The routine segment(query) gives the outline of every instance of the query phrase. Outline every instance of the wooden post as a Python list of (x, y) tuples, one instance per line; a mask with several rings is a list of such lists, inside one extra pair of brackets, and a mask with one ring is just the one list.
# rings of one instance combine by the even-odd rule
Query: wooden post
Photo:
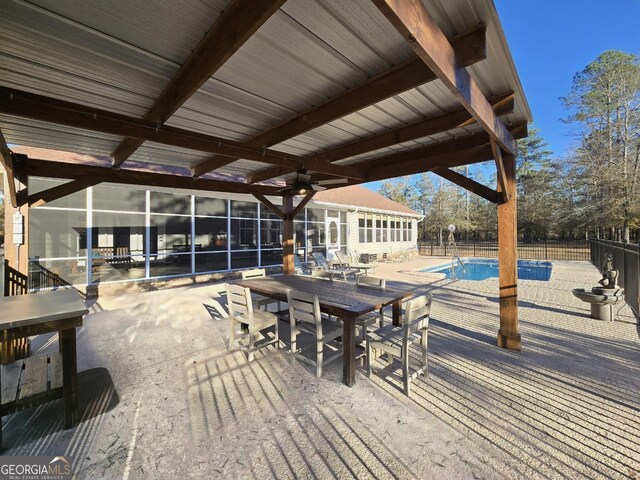
[[(15, 182), (15, 187), (17, 202), (16, 208), (9, 202), (5, 202), (5, 253), (5, 282), (10, 280), (17, 281), (19, 277), (24, 280), (18, 285), (5, 285), (5, 291), (23, 294), (28, 292), (28, 275), (29, 271), (28, 254), (28, 235), (29, 213), (27, 184), (28, 180), (26, 164), (27, 157), (23, 155), (13, 155), (12, 175), (4, 174), (5, 192), (9, 191), (8, 181)], [(13, 363), (16, 359), (28, 357), (30, 353), (30, 343), (28, 337), (0, 342), (0, 363), (5, 364)], [(14, 246), (14, 234), (13, 215), (20, 212), (23, 216), (23, 244)], [(0, 292), (1, 296), (6, 292)], [(13, 272), (10, 276), (9, 272)]]
[[(517, 281), (517, 225), (515, 163), (515, 155), (502, 153), (505, 173), (505, 184), (508, 191), (502, 198), (508, 197), (508, 201), (501, 201), (498, 205), (498, 244), (499, 278), (500, 322), (500, 328), (497, 339), (497, 345), (500, 347), (519, 351), (521, 347), (521, 339), (518, 328)], [(498, 191), (502, 188), (498, 183)]]
[(289, 195), (285, 195), (283, 198), (283, 211), (285, 215), (282, 226), (283, 244), (283, 270), (286, 275), (294, 275), (294, 243), (293, 204), (293, 196)]

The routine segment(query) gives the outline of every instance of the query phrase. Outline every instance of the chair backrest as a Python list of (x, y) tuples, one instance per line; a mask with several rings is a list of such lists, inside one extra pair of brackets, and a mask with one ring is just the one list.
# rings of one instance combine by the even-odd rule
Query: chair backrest
[(356, 277), (356, 285), (363, 285), (374, 288), (383, 289), (386, 287), (386, 280), (378, 277), (364, 275)]
[(426, 294), (412, 299), (407, 302), (405, 312), (406, 317), (403, 323), (403, 331), (405, 339), (418, 330), (426, 330), (429, 325), (429, 318), (432, 298), (432, 294)]
[(322, 253), (318, 252), (313, 252), (312, 255), (315, 261), (318, 266), (324, 269), (328, 269), (330, 267), (329, 266), (326, 259)]
[(251, 319), (253, 312), (253, 308), (251, 294), (249, 288), (243, 287), (236, 285), (226, 284), (227, 302), (227, 306), (229, 311), (229, 315), (233, 318), (237, 315), (244, 315)]
[(287, 300), (289, 307), (290, 320), (292, 324), (297, 321), (314, 324), (317, 326), (321, 325), (321, 314), (318, 297), (317, 295), (291, 289), (287, 289)]
[(298, 255), (294, 253), (293, 257), (294, 261), (294, 273), (297, 275), (302, 275), (304, 274), (304, 270), (300, 259)]
[(339, 251), (335, 251), (334, 254), (338, 262), (343, 265), (347, 265), (350, 263), (348, 259), (343, 255), (343, 253)]
[(266, 273), (265, 269), (252, 269), (250, 270), (246, 270), (241, 272), (242, 278), (243, 280), (250, 279), (258, 278), (262, 278), (266, 277)]

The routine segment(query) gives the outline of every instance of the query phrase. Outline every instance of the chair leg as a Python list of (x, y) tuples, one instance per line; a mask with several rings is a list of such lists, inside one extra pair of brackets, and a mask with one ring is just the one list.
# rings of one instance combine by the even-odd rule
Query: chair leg
[(230, 339), (229, 343), (230, 347), (232, 346), (235, 340), (235, 336), (236, 324), (235, 319), (231, 316), (229, 320), (230, 326), (230, 330), (229, 339)]
[(249, 362), (253, 361), (254, 357), (255, 339), (255, 334), (256, 332), (250, 326), (249, 333), (249, 337), (248, 356), (248, 360)]
[(291, 341), (290, 343), (291, 349), (291, 353), (294, 354), (297, 352), (296, 340), (297, 336), (296, 328), (294, 322), (291, 326), (290, 337)]
[(274, 325), (275, 343), (275, 348), (278, 349), (280, 348), (279, 335), (279, 321), (277, 318), (276, 321)]
[(323, 364), (323, 342), (321, 337), (317, 337), (317, 343), (316, 347), (317, 351), (316, 362), (316, 377), (319, 378), (322, 376)]
[(429, 377), (428, 366), (428, 357), (427, 344), (427, 340), (426, 337), (423, 343), (422, 348), (422, 353), (423, 375), (427, 378)]
[(429, 378), (429, 359), (427, 356), (427, 349), (429, 341), (429, 337), (425, 331), (420, 339), (420, 343), (422, 347), (422, 375)]
[(371, 376), (371, 372), (372, 350), (370, 341), (368, 337), (366, 339), (366, 373), (368, 378), (372, 377)]
[(408, 347), (404, 346), (402, 350), (402, 371), (403, 377), (404, 391), (405, 395), (410, 396), (410, 379), (409, 364), (408, 351)]

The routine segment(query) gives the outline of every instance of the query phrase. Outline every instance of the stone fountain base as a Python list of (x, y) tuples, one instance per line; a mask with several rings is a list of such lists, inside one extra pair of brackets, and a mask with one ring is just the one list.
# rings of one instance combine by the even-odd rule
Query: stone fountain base
[(623, 289), (619, 288), (606, 288), (597, 286), (592, 288), (590, 292), (582, 288), (577, 288), (572, 290), (574, 296), (583, 301), (591, 304), (591, 317), (600, 320), (613, 321), (613, 306), (624, 299)]

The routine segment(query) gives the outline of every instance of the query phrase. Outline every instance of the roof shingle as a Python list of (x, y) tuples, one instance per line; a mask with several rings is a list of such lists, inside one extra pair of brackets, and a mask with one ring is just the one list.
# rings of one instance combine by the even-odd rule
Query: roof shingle
[(343, 187), (327, 190), (315, 193), (313, 200), (323, 202), (382, 210), (408, 214), (419, 215), (418, 213), (405, 205), (399, 203), (389, 199), (367, 188), (357, 185)]

